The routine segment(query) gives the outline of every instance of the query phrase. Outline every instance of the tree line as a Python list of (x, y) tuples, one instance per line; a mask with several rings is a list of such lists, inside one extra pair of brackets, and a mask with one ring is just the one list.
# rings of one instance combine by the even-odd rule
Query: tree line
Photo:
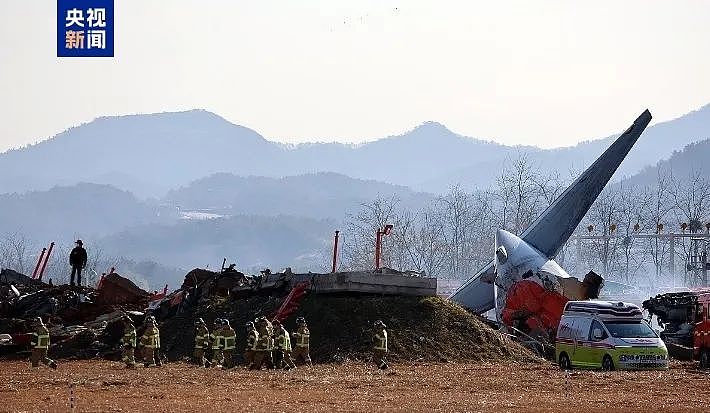
[[(395, 226), (391, 235), (383, 237), (382, 266), (403, 270), (413, 270), (444, 278), (469, 278), (493, 258), (495, 232), (501, 228), (520, 235), (561, 193), (578, 174), (572, 171), (567, 178), (544, 172), (525, 155), (519, 155), (504, 167), (491, 188), (467, 192), (456, 186), (421, 209), (413, 210), (401, 204), (396, 197), (381, 197), (362, 205), (358, 212), (347, 217), (342, 232), (341, 269), (373, 268), (375, 231), (387, 224)], [(656, 182), (650, 185), (637, 185), (625, 180), (610, 184), (605, 188), (556, 259), (573, 275), (582, 276), (592, 269), (609, 279), (627, 283), (639, 283), (650, 286), (694, 284), (685, 272), (685, 264), (693, 253), (691, 238), (675, 238), (674, 260), (670, 259), (670, 233), (683, 231), (697, 233), (708, 231), (706, 225), (710, 220), (710, 180), (698, 170), (686, 176), (674, 176), (672, 170), (659, 170)], [(595, 239), (583, 239), (578, 246), (576, 236), (600, 236)], [(645, 238), (633, 236), (639, 234), (653, 235)]]

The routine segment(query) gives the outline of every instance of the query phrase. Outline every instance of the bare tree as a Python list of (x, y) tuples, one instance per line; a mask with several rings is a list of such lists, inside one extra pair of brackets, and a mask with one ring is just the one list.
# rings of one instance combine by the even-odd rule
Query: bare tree
[(441, 213), (443, 229), (443, 234), (448, 245), (448, 251), (449, 273), (455, 276), (460, 276), (467, 273), (466, 266), (467, 245), (470, 241), (470, 228), (473, 222), (471, 215), (471, 207), (470, 196), (463, 192), (460, 187), (456, 186), (437, 201), (443, 210)]
[(612, 226), (616, 224), (620, 217), (621, 191), (616, 187), (611, 186), (604, 189), (588, 212), (587, 217), (590, 221), (595, 223), (594, 228), (595, 234), (602, 235), (602, 238), (589, 242), (590, 248), (584, 249), (589, 252), (586, 255), (587, 265), (592, 268), (601, 263), (602, 275), (607, 276), (614, 273), (618, 253), (617, 246), (617, 239), (608, 237), (611, 233)]
[[(640, 231), (653, 232), (659, 232), (658, 229), (667, 222), (669, 215), (673, 208), (673, 203), (670, 197), (670, 187), (671, 181), (667, 173), (659, 169), (657, 175), (657, 179), (655, 184), (650, 191), (650, 203), (646, 218), (641, 220)], [(652, 283), (656, 287), (660, 282), (662, 277), (663, 265), (666, 262), (669, 251), (669, 243), (668, 238), (658, 237), (646, 238), (647, 246), (646, 252), (650, 257), (654, 266), (654, 279)], [(671, 270), (670, 277), (675, 276)]]
[(444, 229), (440, 212), (428, 207), (419, 215), (418, 226), (415, 236), (412, 243), (413, 249), (412, 259), (418, 271), (423, 271), (430, 275), (439, 275), (446, 276), (445, 267), (448, 256), (449, 247), (446, 242), (444, 235)]
[[(674, 207), (673, 211), (675, 215), (677, 225), (684, 223), (688, 224), (690, 233), (700, 232), (702, 229), (702, 224), (710, 215), (710, 181), (704, 178), (699, 171), (694, 171), (689, 174), (688, 179), (682, 180), (674, 180), (670, 190), (674, 203)], [(680, 254), (683, 261), (687, 262), (692, 254), (692, 242), (682, 237), (682, 249), (676, 248), (676, 252)], [(686, 278), (684, 283), (694, 285), (698, 280)]]
[(645, 217), (648, 216), (648, 211), (652, 202), (651, 193), (647, 189), (641, 190), (634, 186), (624, 186), (623, 181), (620, 185), (620, 203), (619, 207), (616, 232), (618, 236), (623, 236), (617, 246), (621, 250), (621, 254), (619, 254), (621, 271), (623, 271), (623, 277), (627, 285), (634, 278), (637, 272), (643, 265), (644, 252), (643, 247), (635, 244), (633, 235), (639, 230)]
[(527, 155), (519, 153), (517, 158), (512, 163), (512, 167), (505, 167), (497, 180), (499, 207), (499, 212), (503, 219), (501, 228), (505, 228), (517, 234), (522, 233), (536, 218), (559, 194), (563, 185), (558, 173), (544, 173), (530, 161)]
[[(343, 264), (345, 268), (354, 269), (372, 268), (374, 263), (375, 235), (378, 229), (394, 222), (396, 213), (396, 206), (399, 201), (395, 196), (390, 198), (378, 198), (370, 203), (361, 204), (361, 210), (354, 216), (348, 216), (345, 225), (347, 236), (343, 241)], [(383, 248), (382, 262), (388, 266), (390, 256), (394, 253), (388, 248)], [(389, 247), (393, 242), (385, 237), (382, 244)]]
[(23, 274), (30, 274), (34, 269), (32, 266), (31, 247), (31, 243), (23, 234), (17, 233), (12, 233), (4, 236), (0, 241), (0, 267), (12, 269)]

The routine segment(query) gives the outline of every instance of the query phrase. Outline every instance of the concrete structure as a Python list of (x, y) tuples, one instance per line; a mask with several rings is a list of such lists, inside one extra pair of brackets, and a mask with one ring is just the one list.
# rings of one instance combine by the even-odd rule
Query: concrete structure
[(428, 296), (436, 295), (437, 287), (437, 278), (428, 277), (393, 271), (388, 271), (381, 272), (361, 271), (320, 274), (313, 273), (305, 274), (292, 274), (290, 281), (293, 285), (306, 280), (310, 284), (308, 290), (319, 294), (340, 293), (355, 293), (389, 295)]

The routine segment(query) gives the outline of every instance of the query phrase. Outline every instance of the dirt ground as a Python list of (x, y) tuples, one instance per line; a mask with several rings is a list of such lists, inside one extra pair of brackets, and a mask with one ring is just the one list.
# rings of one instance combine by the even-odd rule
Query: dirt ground
[(126, 412), (133, 411), (200, 411), (204, 412), (249, 411), (285, 412), (290, 411), (474, 411), (497, 412), (520, 411), (655, 411), (707, 411), (710, 404), (710, 373), (695, 370), (692, 365), (674, 364), (670, 370), (659, 372), (611, 372), (575, 371), (568, 375), (549, 364), (504, 362), (468, 364), (461, 363), (411, 364), (399, 363), (383, 374), (362, 363), (328, 364), (289, 372), (201, 369), (182, 363), (170, 363), (161, 368), (126, 370), (119, 363), (104, 361), (69, 361), (61, 363), (57, 372), (44, 368), (30, 370), (26, 361), (2, 361), (0, 365), (0, 411), (69, 411), (70, 383), (74, 383), (76, 411)]

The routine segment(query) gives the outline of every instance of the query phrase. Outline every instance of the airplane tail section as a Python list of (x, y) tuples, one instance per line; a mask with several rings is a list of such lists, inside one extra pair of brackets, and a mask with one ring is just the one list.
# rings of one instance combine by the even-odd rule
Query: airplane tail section
[[(621, 134), (603, 154), (578, 177), (521, 235), (522, 239), (551, 259), (567, 241), (640, 136), (652, 119), (650, 111), (645, 110), (625, 132)], [(495, 294), (492, 282), (495, 264), (491, 261), (452, 294), (449, 299), (480, 314), (495, 307)]]

